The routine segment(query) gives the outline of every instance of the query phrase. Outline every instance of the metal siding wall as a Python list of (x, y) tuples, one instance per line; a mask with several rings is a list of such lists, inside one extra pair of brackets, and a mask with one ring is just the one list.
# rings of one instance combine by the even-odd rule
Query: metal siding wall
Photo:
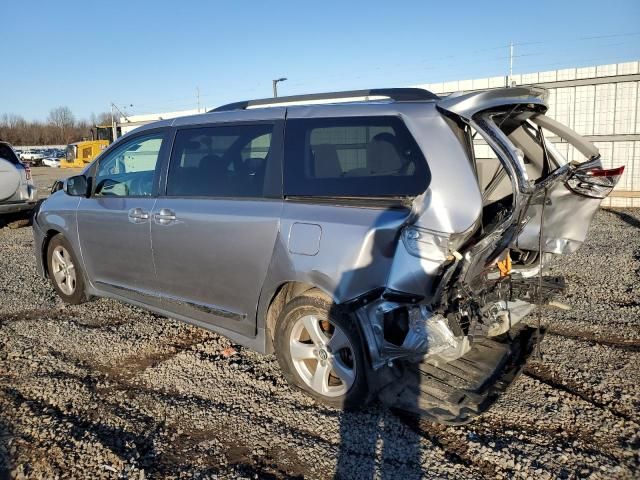
[(634, 153), (631, 161), (627, 165), (625, 169), (625, 175), (631, 178), (631, 191), (640, 191), (640, 141), (634, 141)]
[(557, 89), (553, 88), (552, 88), (548, 90), (548, 96), (547, 100), (548, 108), (546, 114), (554, 118), (556, 107), (556, 93)]
[(611, 167), (616, 167), (621, 165), (625, 165), (625, 172), (616, 187), (616, 190), (632, 191), (632, 180), (634, 153), (634, 141), (614, 141), (613, 144), (613, 151), (611, 159)]
[[(634, 141), (634, 152), (633, 161), (626, 167), (631, 169), (627, 173), (632, 179), (632, 185), (633, 191), (640, 192), (640, 141)], [(640, 207), (640, 198), (632, 198), (630, 203), (626, 206)]]
[(595, 86), (595, 114), (593, 135), (608, 135), (613, 134), (616, 88), (616, 84), (601, 84)]
[(596, 99), (595, 92), (596, 90), (594, 85), (576, 86), (575, 105), (575, 120), (574, 129), (579, 133), (583, 135), (594, 135), (595, 100)]
[(617, 84), (616, 94), (614, 134), (630, 134), (635, 133), (636, 121), (637, 90), (638, 86), (638, 82), (627, 82)]
[(565, 87), (556, 89), (555, 110), (553, 116), (556, 120), (572, 128), (574, 123), (575, 103), (575, 87)]
[(635, 111), (636, 109), (636, 114), (635, 133), (640, 134), (640, 82), (635, 82), (636, 84), (636, 104)]

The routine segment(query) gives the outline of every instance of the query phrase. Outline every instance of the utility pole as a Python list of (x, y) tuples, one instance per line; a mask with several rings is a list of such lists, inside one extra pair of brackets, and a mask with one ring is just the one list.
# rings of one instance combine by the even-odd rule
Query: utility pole
[(286, 81), (288, 79), (283, 77), (283, 78), (276, 79), (272, 80), (273, 93), (273, 97), (276, 98), (278, 97), (277, 90), (277, 86), (278, 82)]
[(200, 112), (200, 91), (198, 86), (196, 86), (196, 90), (197, 104), (197, 110), (199, 114)]
[(115, 141), (117, 137), (117, 131), (115, 119), (114, 114), (114, 104), (112, 101), (110, 106), (111, 110), (111, 117), (112, 131), (112, 135), (113, 141)]
[(513, 63), (514, 45), (512, 40), (510, 43), (509, 68), (509, 70), (508, 85), (506, 86), (511, 87), (512, 86), (513, 70)]
[[(115, 119), (114, 114), (114, 109), (118, 111), (127, 122), (129, 122), (129, 120), (126, 114), (122, 112), (114, 102), (111, 102), (111, 110), (112, 128), (113, 140), (115, 141), (117, 138), (117, 131)], [(133, 107), (133, 103), (128, 106)], [(126, 107), (124, 107), (125, 109), (126, 111)]]

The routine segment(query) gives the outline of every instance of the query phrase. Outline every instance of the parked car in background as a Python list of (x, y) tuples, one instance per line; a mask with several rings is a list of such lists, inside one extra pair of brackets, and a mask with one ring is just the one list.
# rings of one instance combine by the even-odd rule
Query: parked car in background
[(55, 168), (59, 168), (62, 157), (54, 156), (49, 156), (51, 157), (47, 157), (42, 160), (42, 164), (45, 166)]
[(65, 152), (61, 150), (52, 150), (50, 155), (49, 155), (42, 160), (42, 164), (49, 167), (54, 168), (59, 168), (62, 160), (65, 158)]
[(29, 149), (23, 151), (21, 155), (21, 160), (35, 165), (42, 162), (41, 161), (46, 157), (41, 151), (33, 149)]
[[(142, 126), (121, 138), (40, 205), (33, 222), (35, 252), (39, 269), (66, 303), (80, 303), (94, 296), (116, 298), (220, 333), (241, 344), (262, 352), (275, 352), (287, 381), (322, 403), (345, 408), (359, 406), (376, 396), (389, 405), (444, 423), (466, 423), (490, 406), (522, 369), (540, 332), (521, 322), (538, 301), (546, 300), (563, 285), (560, 278), (542, 277), (544, 265), (581, 247), (599, 204), (614, 188), (623, 168), (603, 170), (599, 150), (575, 132), (546, 116), (545, 90), (517, 87), (439, 97), (422, 89), (380, 89), (238, 102), (205, 114), (162, 121)], [(584, 157), (581, 162), (567, 160), (545, 137), (545, 130), (569, 143)], [(497, 158), (481, 162), (474, 154), (474, 142), (482, 139), (492, 148)], [(348, 103), (311, 104), (342, 99)]]
[(13, 150), (10, 144), (4, 142), (0, 142), (0, 214), (17, 212), (30, 210), (35, 206), (37, 199), (37, 191), (32, 180), (30, 167), (22, 164)]

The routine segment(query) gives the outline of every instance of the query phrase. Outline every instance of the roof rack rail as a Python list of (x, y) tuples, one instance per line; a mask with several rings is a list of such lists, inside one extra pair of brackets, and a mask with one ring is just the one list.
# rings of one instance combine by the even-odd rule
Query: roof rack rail
[(241, 101), (220, 106), (208, 112), (216, 112), (238, 110), (243, 110), (253, 106), (264, 106), (283, 103), (302, 102), (307, 101), (340, 99), (358, 97), (378, 96), (387, 97), (396, 102), (425, 101), (439, 100), (438, 96), (427, 90), (419, 88), (382, 88), (378, 89), (369, 89), (321, 93), (313, 94), (297, 95)]

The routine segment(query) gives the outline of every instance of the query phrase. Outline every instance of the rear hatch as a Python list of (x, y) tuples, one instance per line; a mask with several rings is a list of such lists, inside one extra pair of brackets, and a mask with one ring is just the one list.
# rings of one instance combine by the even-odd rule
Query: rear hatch
[[(602, 200), (611, 193), (624, 170), (624, 166), (611, 169), (603, 169), (600, 153), (595, 146), (565, 126), (547, 116), (540, 114), (532, 117), (528, 123), (520, 127), (510, 135), (514, 144), (525, 152), (525, 157), (538, 173), (538, 178), (549, 170), (556, 169), (572, 162), (573, 169), (564, 182), (557, 182), (547, 189), (544, 210), (541, 203), (529, 206), (527, 214), (529, 219), (513, 246), (520, 251), (537, 251), (542, 248), (543, 253), (564, 254), (576, 251), (583, 243), (594, 215)], [(573, 155), (579, 161), (569, 162), (554, 143), (545, 138), (544, 143), (539, 140), (541, 136), (547, 136), (546, 131), (571, 147)], [(545, 171), (545, 159), (549, 165)]]
[[(544, 253), (562, 254), (574, 251), (584, 242), (592, 219), (601, 201), (612, 191), (623, 169), (603, 170), (599, 152), (595, 146), (567, 127), (546, 116), (545, 89), (517, 87), (447, 96), (438, 103), (438, 109), (463, 125), (478, 139), (482, 138), (496, 155), (495, 168), (477, 168), (479, 181), (483, 189), (483, 224), (480, 232), (463, 253), (466, 258), (462, 271), (462, 278), (473, 290), (481, 288), (488, 269), (492, 268), (508, 248), (524, 259)], [(568, 161), (548, 138), (569, 143), (579, 160)]]
[(7, 200), (14, 196), (21, 183), (21, 179), (20, 172), (13, 163), (3, 158), (0, 158), (0, 202)]

